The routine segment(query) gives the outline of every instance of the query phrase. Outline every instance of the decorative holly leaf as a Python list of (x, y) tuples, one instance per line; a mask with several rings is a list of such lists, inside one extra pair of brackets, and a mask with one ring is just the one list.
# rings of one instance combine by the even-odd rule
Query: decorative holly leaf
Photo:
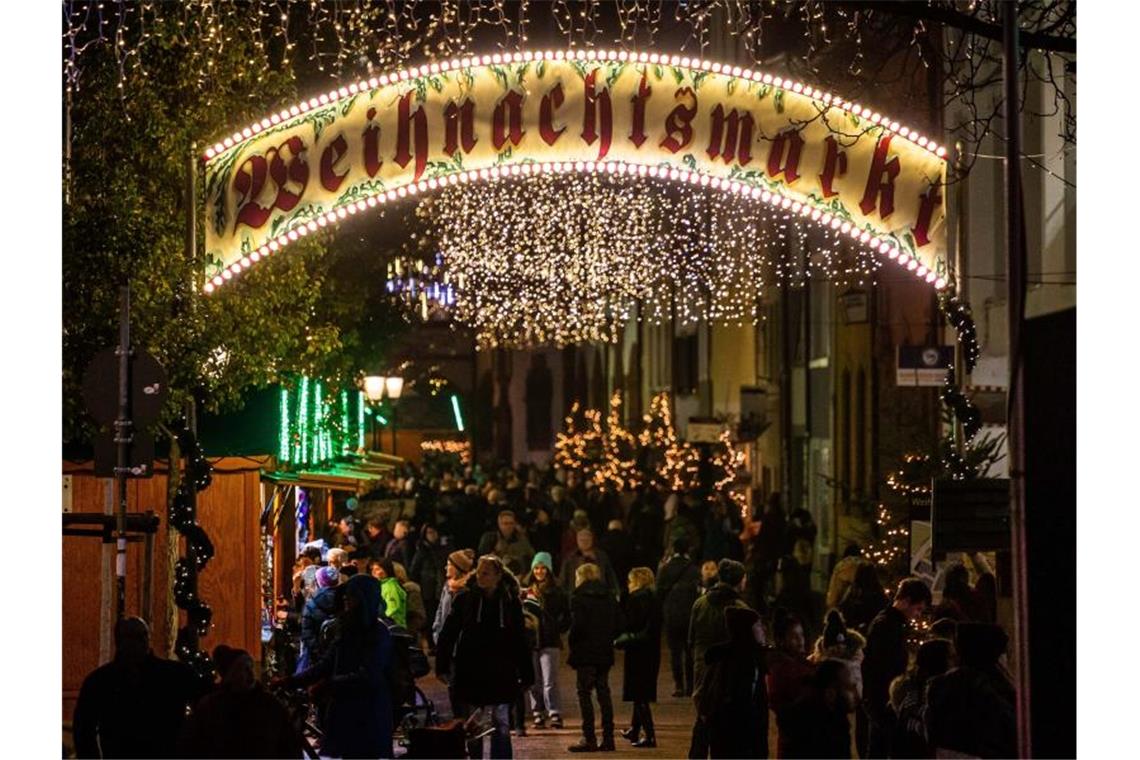
[(587, 77), (589, 72), (588, 71), (585, 63), (577, 60), (570, 61), (572, 66), (582, 78), (584, 81)]
[(736, 78), (729, 78), (726, 87), (726, 91), (727, 95), (731, 96), (736, 88), (738, 81)]
[(546, 69), (546, 63), (545, 59), (538, 61), (536, 68), (536, 74), (539, 79), (541, 79), (544, 77)]
[(654, 65), (653, 69), (655, 76), (658, 80), (664, 79), (664, 72), (662, 67), (658, 64)]
[(491, 64), (490, 69), (504, 90), (509, 90), (510, 88), (509, 80), (507, 72), (500, 66)]
[(433, 76), (429, 77), (428, 82), (437, 93), (442, 93), (444, 86), (444, 82), (446, 78), (446, 74), (442, 78), (439, 76)]
[(689, 169), (695, 171), (697, 167), (695, 157), (691, 154), (687, 153), (682, 156), (682, 160)]
[(608, 87), (612, 88), (621, 75), (625, 68), (625, 64), (619, 64), (621, 63), (611, 65), (609, 74), (606, 81)]
[(426, 100), (427, 94), (427, 82), (422, 78), (417, 78), (414, 83), (416, 94), (416, 98), (417, 102), (422, 103)]
[(511, 145), (507, 145), (503, 150), (498, 153), (496, 160), (496, 165), (502, 164), (510, 159), (513, 151)]
[(708, 75), (708, 71), (699, 71), (692, 74), (693, 89), (695, 90), (699, 89), (705, 79)]
[(330, 124), (337, 118), (335, 106), (313, 112), (310, 116), (314, 131), (314, 143), (319, 142), (321, 134), (326, 126)]
[(785, 91), (782, 89), (777, 89), (774, 98), (774, 103), (777, 113), (784, 113), (784, 101)]
[(849, 113), (848, 116), (851, 122), (855, 127), (859, 127), (861, 123), (861, 119), (853, 113)]
[(678, 67), (675, 66), (671, 68), (675, 81), (678, 85), (682, 84), (684, 80), (684, 72)]
[(757, 90), (757, 99), (763, 101), (771, 92), (772, 88), (768, 85), (760, 85)]
[(530, 65), (529, 63), (524, 63), (516, 69), (517, 84), (521, 87), (523, 86), (525, 77), (529, 69)]
[(344, 101), (340, 108), (340, 114), (342, 117), (347, 115), (355, 103), (359, 95), (354, 95), (345, 101)]

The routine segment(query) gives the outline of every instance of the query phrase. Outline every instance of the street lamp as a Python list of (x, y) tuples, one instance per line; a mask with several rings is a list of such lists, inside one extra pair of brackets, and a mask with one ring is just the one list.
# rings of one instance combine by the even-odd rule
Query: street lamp
[(384, 379), (384, 385), (388, 396), (392, 403), (392, 452), (393, 456), (397, 455), (397, 415), (396, 413), (397, 403), (402, 393), (404, 382), (403, 376), (389, 376)]
[(372, 445), (373, 450), (379, 450), (378, 433), (378, 407), (384, 396), (386, 385), (386, 378), (379, 376), (366, 376), (363, 381), (363, 391), (373, 408)]

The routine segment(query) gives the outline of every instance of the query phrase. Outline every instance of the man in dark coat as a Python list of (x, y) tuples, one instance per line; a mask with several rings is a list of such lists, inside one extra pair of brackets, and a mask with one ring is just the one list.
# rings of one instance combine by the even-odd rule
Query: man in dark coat
[(925, 721), (927, 737), (931, 747), (983, 758), (1017, 757), (1015, 690), (999, 661), (1008, 643), (1008, 638), (1001, 628), (992, 624), (964, 622), (957, 625), (955, 644), (959, 666), (931, 679), (927, 683)]
[(477, 552), (479, 556), (492, 554), (502, 559), (505, 566), (513, 575), (520, 576), (528, 571), (535, 552), (530, 543), (526, 533), (518, 524), (514, 511), (507, 509), (499, 511), (497, 518), (497, 530), (488, 531), (481, 537)]
[(635, 554), (633, 541), (631, 537), (624, 529), (620, 520), (616, 519), (610, 521), (605, 531), (598, 542), (599, 546), (607, 555), (613, 567), (614, 572), (620, 584), (625, 581), (629, 572), (635, 565)]
[[(409, 572), (409, 578), (420, 586), (428, 621), (434, 621), (441, 597), (445, 578), (448, 550), (440, 544), (439, 533), (433, 525), (424, 525), (421, 530), (421, 534)], [(427, 631), (431, 640), (430, 626)], [(434, 652), (434, 641), (432, 641), (432, 649)]]
[(331, 757), (391, 758), (393, 754), (393, 719), (392, 688), (394, 677), (393, 640), (387, 628), (379, 619), (382, 600), (379, 584), (369, 575), (355, 575), (343, 585), (343, 608), (338, 618), (338, 636), (318, 661), (306, 670), (276, 682), (287, 687), (312, 685), (322, 681), (328, 694), (328, 705), (323, 723), (324, 735), (321, 752)]
[[(601, 570), (596, 564), (588, 563), (580, 565), (575, 572), (576, 587), (571, 597), (571, 625), (568, 635), (569, 654), (568, 664), (577, 671), (577, 690), (583, 725), (583, 739), (567, 749), (571, 752), (614, 751), (614, 722), (612, 698), (608, 682), (609, 672), (614, 662), (614, 640), (622, 629), (621, 612), (614, 594), (601, 580)], [(591, 695), (596, 690), (601, 716), (603, 739), (599, 746), (595, 733), (594, 712)]]
[(150, 651), (148, 626), (140, 618), (131, 617), (120, 620), (114, 628), (115, 654), (113, 661), (98, 668), (86, 677), (81, 687), (73, 718), (73, 730), (77, 755), (82, 758), (175, 757), (176, 741), (186, 715), (187, 708), (208, 686), (185, 664), (158, 658)]
[[(656, 747), (655, 730), (650, 705), (657, 700), (657, 683), (660, 664), (660, 642), (663, 623), (661, 605), (653, 589), (654, 576), (649, 568), (639, 567), (630, 571), (629, 592), (624, 605), (624, 632), (616, 640), (615, 647), (624, 650), (623, 687), (622, 700), (633, 703), (631, 728), (621, 733), (637, 747)], [(644, 739), (639, 736), (643, 729), (645, 733)]]
[(180, 743), (181, 757), (200, 758), (275, 758), (301, 757), (303, 753), (303, 740), (288, 712), (280, 701), (266, 691), (256, 679), (253, 658), (246, 651), (221, 645), (214, 649), (213, 660), (222, 681), (216, 690), (199, 701), (185, 725)]
[(725, 610), (725, 622), (729, 637), (728, 641), (713, 645), (707, 651), (703, 679), (693, 697), (699, 718), (707, 728), (709, 754), (714, 758), (768, 758), (768, 705), (765, 684), (765, 663), (760, 615), (750, 608), (729, 606)]
[(907, 578), (900, 582), (892, 605), (878, 614), (869, 627), (862, 666), (863, 686), (863, 705), (868, 717), (868, 746), (861, 749), (860, 756), (870, 758), (886, 758), (889, 751), (889, 740), (893, 730), (893, 714), (889, 705), (889, 686), (893, 679), (905, 672), (907, 665), (906, 630), (909, 622), (922, 615), (931, 602), (930, 590), (923, 581), (917, 578)]
[[(511, 757), (509, 710), (522, 692), (533, 685), (535, 677), (530, 650), (527, 643), (518, 581), (506, 570), (499, 557), (488, 555), (480, 558), (473, 576), (453, 600), (451, 610), (440, 633), (437, 648), (436, 672), (444, 679), (454, 672), (453, 686), (455, 697), (463, 704), (457, 709), (460, 715), (472, 708), (490, 708), (495, 728), (490, 740), (492, 758)], [(480, 749), (473, 757), (483, 756)]]
[(698, 566), (688, 555), (689, 548), (687, 539), (680, 537), (674, 541), (671, 555), (662, 566), (657, 577), (657, 593), (663, 604), (664, 627), (671, 657), (672, 670), (675, 687), (673, 697), (691, 696), (693, 687), (693, 656), (688, 644), (688, 634), (691, 610), (699, 595), (698, 590), (700, 579)]
[(786, 739), (784, 758), (849, 758), (851, 754), (850, 723), (848, 715), (856, 706), (856, 693), (851, 673), (846, 663), (840, 660), (828, 659), (819, 664), (811, 679), (810, 687), (805, 697), (790, 707), (786, 723)]
[[(367, 542), (363, 549), (367, 560), (379, 560), (384, 558), (388, 545), (392, 538), (385, 519), (381, 517), (374, 517), (367, 520), (365, 531)], [(354, 557), (359, 556), (358, 552)]]
[[(690, 619), (688, 643), (693, 651), (695, 684), (701, 683), (706, 662), (706, 652), (710, 647), (729, 640), (729, 636), (725, 621), (725, 609), (731, 607), (748, 608), (742, 598), (745, 582), (745, 569), (742, 563), (724, 558), (718, 564), (718, 581), (708, 593), (702, 596), (694, 603)], [(694, 726), (689, 756), (704, 758), (708, 752), (708, 741), (707, 726), (698, 716)]]
[(572, 596), (576, 583), (576, 570), (584, 564), (596, 564), (602, 573), (603, 582), (616, 598), (620, 595), (621, 584), (605, 551), (595, 546), (594, 532), (589, 528), (584, 528), (576, 532), (577, 550), (563, 558), (562, 568), (560, 576), (560, 584), (567, 595)]

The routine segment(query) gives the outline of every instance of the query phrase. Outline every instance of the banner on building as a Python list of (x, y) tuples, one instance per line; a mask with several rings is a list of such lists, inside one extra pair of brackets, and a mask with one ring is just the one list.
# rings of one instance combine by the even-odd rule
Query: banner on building
[(294, 240), (381, 202), (428, 192), (446, 184), (541, 171), (620, 171), (754, 195), (804, 217), (805, 223), (826, 224), (859, 242), (898, 257), (931, 282), (947, 273), (944, 213), (945, 150), (888, 116), (801, 83), (765, 73), (676, 56), (588, 50), (486, 56), (432, 64), (351, 84), (273, 113), (211, 146), (204, 155), (207, 276), (237, 272)]

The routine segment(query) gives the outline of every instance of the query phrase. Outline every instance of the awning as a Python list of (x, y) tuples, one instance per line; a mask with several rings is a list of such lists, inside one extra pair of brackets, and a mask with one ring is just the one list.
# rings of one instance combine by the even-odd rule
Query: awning
[(348, 461), (332, 463), (324, 467), (295, 471), (262, 471), (261, 481), (286, 486), (298, 486), (304, 488), (322, 488), (360, 494), (372, 490), (402, 463), (403, 459), (390, 455), (373, 452), (368, 452), (361, 457), (354, 457)]

